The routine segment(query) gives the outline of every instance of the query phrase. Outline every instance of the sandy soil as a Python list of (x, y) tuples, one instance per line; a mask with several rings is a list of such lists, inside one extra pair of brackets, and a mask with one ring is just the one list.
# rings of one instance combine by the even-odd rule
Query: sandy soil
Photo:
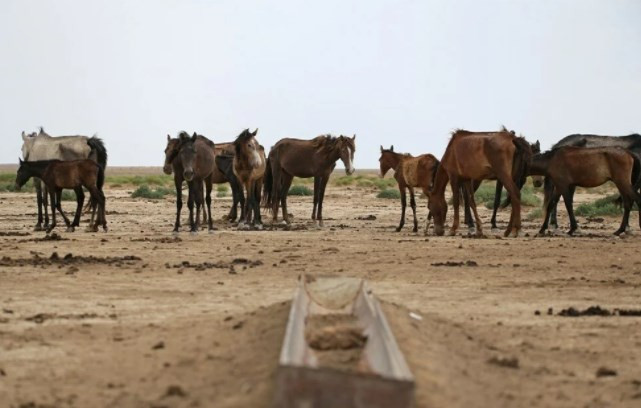
[[(580, 221), (586, 236), (507, 239), (426, 236), (412, 233), (408, 224), (402, 233), (393, 232), (399, 218), (399, 202), (374, 198), (374, 190), (329, 187), (325, 204), (326, 227), (319, 231), (310, 221), (311, 197), (290, 198), (295, 228), (287, 230), (240, 232), (218, 220), (216, 234), (171, 236), (175, 205), (172, 199), (156, 201), (129, 198), (130, 189), (107, 190), (109, 233), (66, 233), (59, 227), (60, 240), (41, 240), (45, 233), (33, 232), (35, 209), (31, 194), (0, 194), (0, 407), (269, 407), (274, 374), (291, 296), (301, 271), (366, 277), (384, 305), (392, 327), (417, 381), (417, 407), (641, 407), (641, 317), (606, 316), (564, 317), (558, 313), (567, 307), (641, 308), (641, 233), (621, 239), (611, 237), (619, 219)], [(216, 219), (227, 213), (230, 199), (215, 199)], [(526, 231), (532, 236), (538, 225), (526, 222)], [(410, 311), (422, 316), (421, 321), (409, 317)], [(508, 213), (500, 214), (504, 226)]]

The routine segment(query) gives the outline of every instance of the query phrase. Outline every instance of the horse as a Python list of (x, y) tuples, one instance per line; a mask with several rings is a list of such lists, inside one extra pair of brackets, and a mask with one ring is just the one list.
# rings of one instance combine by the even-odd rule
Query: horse
[[(641, 158), (641, 134), (631, 134), (623, 136), (607, 136), (588, 134), (572, 134), (563, 138), (550, 148), (554, 149), (565, 146), (588, 147), (618, 147), (627, 149)], [(551, 225), (558, 229), (557, 212), (556, 205), (552, 208), (551, 221)]]
[[(492, 231), (498, 230), (496, 222), (498, 209), (507, 207), (510, 203), (509, 196), (501, 205), (501, 199), (503, 187), (502, 183), (497, 179), (495, 189), (495, 196), (493, 204), (493, 210), (491, 220), (491, 227)], [(513, 169), (513, 175), (521, 175), (515, 181), (519, 190), (525, 185), (528, 174), (527, 164), (515, 162), (516, 169)], [(468, 195), (463, 195), (464, 199), (465, 213), (465, 223), (471, 231), (474, 227), (474, 221), (470, 209)], [(538, 140), (534, 143), (530, 143), (532, 154), (537, 154), (541, 152), (540, 147), (540, 143)], [(533, 175), (533, 184), (537, 187), (543, 186), (543, 177), (539, 176)], [(473, 191), (476, 192), (481, 185), (481, 181), (473, 181)], [(514, 134), (514, 131), (510, 131)]]
[[(614, 234), (619, 235), (624, 232), (628, 224), (630, 210), (634, 202), (641, 208), (641, 196), (637, 192), (640, 186), (641, 163), (639, 157), (625, 149), (617, 147), (605, 147), (585, 148), (573, 146), (563, 146), (534, 156), (530, 168), (530, 173), (545, 176), (544, 187), (545, 194), (544, 203), (544, 221), (538, 235), (545, 235), (551, 213), (562, 195), (570, 220), (570, 226), (569, 235), (573, 235), (578, 227), (573, 211), (573, 196), (576, 187), (597, 187), (608, 181), (613, 181), (622, 197), (624, 212), (621, 225)], [(641, 216), (639, 223), (641, 228)]]
[[(430, 190), (439, 164), (439, 160), (431, 154), (425, 154), (414, 157), (409, 154), (395, 153), (392, 145), (389, 149), (385, 149), (380, 145), (381, 155), (379, 159), (380, 169), (380, 176), (383, 177), (390, 169), (394, 169), (394, 178), (396, 179), (401, 195), (401, 219), (396, 231), (400, 232), (404, 225), (405, 221), (405, 214), (407, 202), (406, 197), (406, 189), (409, 189), (410, 195), (410, 203), (413, 213), (413, 219), (414, 223), (413, 232), (418, 232), (418, 223), (416, 215), (416, 205), (414, 191), (414, 187), (420, 187), (429, 201)], [(429, 224), (430, 214), (428, 214), (428, 220), (426, 226), (426, 235)]]
[(262, 229), (262, 224), (260, 210), (260, 204), (261, 190), (266, 167), (266, 161), (264, 149), (256, 140), (257, 128), (253, 133), (246, 129), (240, 133), (233, 143), (235, 151), (233, 161), (233, 172), (246, 192), (245, 211), (245, 219), (239, 222), (238, 229), (246, 229), (252, 223), (258, 229)]
[(434, 218), (434, 228), (437, 235), (443, 235), (447, 204), (445, 200), (445, 189), (449, 180), (453, 195), (454, 219), (449, 235), (455, 235), (459, 225), (459, 205), (460, 187), (465, 186), (477, 226), (477, 235), (482, 235), (481, 219), (478, 215), (472, 189), (471, 181), (479, 181), (484, 179), (495, 178), (503, 184), (510, 195), (512, 206), (510, 221), (504, 235), (518, 236), (521, 228), (520, 211), (520, 192), (514, 180), (521, 176), (514, 175), (515, 162), (522, 161), (529, 164), (531, 157), (531, 150), (529, 144), (504, 128), (497, 132), (471, 132), (463, 130), (457, 130), (453, 133), (436, 173), (428, 207)]
[(329, 135), (321, 135), (309, 140), (286, 138), (282, 139), (275, 144), (270, 151), (267, 162), (267, 168), (265, 176), (263, 206), (271, 211), (273, 218), (273, 223), (277, 221), (279, 203), (282, 207), (283, 222), (289, 223), (289, 218), (287, 210), (287, 195), (294, 177), (307, 178), (314, 177), (314, 194), (312, 216), (312, 220), (318, 220), (319, 226), (323, 225), (322, 209), (326, 185), (339, 159), (344, 163), (346, 175), (354, 174), (353, 162), (355, 150), (355, 135), (351, 138), (343, 135), (336, 137)]
[[(50, 160), (71, 160), (90, 159), (99, 164), (102, 168), (106, 170), (107, 162), (107, 152), (102, 140), (95, 135), (91, 137), (85, 136), (60, 136), (54, 137), (46, 133), (41, 126), (38, 131), (27, 135), (23, 130), (22, 135), (23, 142), (22, 149), (23, 160), (27, 161)], [(44, 211), (44, 229), (48, 227), (49, 222), (47, 198), (47, 192), (42, 190), (40, 179), (34, 177), (34, 185), (36, 189), (38, 210), (38, 219), (34, 230), (39, 231), (43, 229), (43, 209)], [(78, 222), (74, 221), (75, 226), (78, 226)], [(95, 207), (95, 203), (89, 203)]]
[[(52, 212), (52, 222), (45, 232), (49, 233), (56, 227), (56, 208), (60, 213), (67, 226), (67, 231), (72, 232), (81, 212), (84, 198), (83, 187), (88, 188), (92, 201), (96, 203), (98, 214), (95, 224), (91, 225), (94, 215), (88, 229), (94, 232), (98, 230), (100, 224), (106, 233), (107, 227), (105, 212), (105, 197), (102, 190), (104, 182), (104, 168), (91, 159), (64, 161), (58, 160), (24, 161), (20, 160), (15, 183), (17, 191), (32, 177), (41, 179), (49, 192)], [(73, 189), (77, 197), (77, 207), (73, 225), (64, 213), (61, 206), (61, 193), (64, 188)]]
[(232, 204), (229, 215), (226, 217), (229, 222), (234, 222), (238, 216), (237, 211), (238, 204), (241, 209), (240, 219), (244, 219), (244, 210), (245, 200), (241, 185), (238, 180), (233, 171), (233, 155), (221, 153), (217, 155), (215, 160), (217, 169), (221, 172), (229, 183), (232, 191)]
[[(190, 232), (195, 235), (199, 228), (201, 206), (205, 212), (203, 197), (203, 183), (206, 189), (206, 210), (208, 214), (207, 222), (209, 231), (213, 232), (213, 223), (211, 215), (211, 192), (212, 186), (211, 177), (215, 168), (215, 154), (214, 149), (215, 145), (212, 141), (201, 135), (195, 133), (191, 136), (182, 130), (176, 139), (172, 139), (168, 134), (168, 142), (165, 151), (165, 162), (163, 169), (166, 174), (173, 172), (177, 198), (176, 204), (177, 208), (176, 220), (173, 233), (178, 233), (180, 229), (180, 213), (182, 206), (182, 182), (186, 181), (189, 189), (188, 200)], [(196, 204), (196, 215), (194, 219), (194, 204)]]
[[(221, 155), (233, 155), (233, 145), (232, 142), (218, 143), (214, 145), (214, 152), (216, 159), (214, 169), (210, 178), (205, 183), (221, 184), (229, 182), (232, 189), (234, 200), (229, 214), (226, 218), (232, 222), (236, 220), (237, 216), (237, 212), (236, 208), (239, 203), (244, 206), (244, 198), (239, 190), (239, 184), (229, 166), (227, 167), (227, 160), (223, 160), (220, 165), (217, 159)], [(182, 182), (184, 181), (183, 172), (179, 162), (173, 163), (179, 152), (181, 146), (179, 138), (173, 138), (167, 134), (167, 144), (165, 150), (165, 159), (163, 167), (163, 172), (168, 175), (174, 174), (177, 200), (177, 217), (179, 217), (182, 206)], [(205, 201), (211, 203), (211, 189), (209, 193), (205, 192)], [(203, 210), (202, 217), (202, 223), (207, 222), (207, 213)], [(180, 223), (178, 218), (175, 225), (174, 233), (179, 231)], [(174, 167), (179, 167), (179, 171), (174, 171)], [(208, 141), (207, 137), (202, 136), (203, 140)]]

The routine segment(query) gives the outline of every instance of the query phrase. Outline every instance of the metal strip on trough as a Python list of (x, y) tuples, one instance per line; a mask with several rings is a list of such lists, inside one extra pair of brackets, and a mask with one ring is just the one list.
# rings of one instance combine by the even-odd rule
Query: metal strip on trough
[[(414, 407), (414, 378), (399, 348), (378, 301), (372, 294), (363, 280), (355, 278), (333, 277), (316, 277), (304, 274), (299, 281), (293, 300), (281, 351), (274, 398), (274, 407), (295, 408), (311, 408), (348, 407), (361, 408), (395, 407), (399, 408)], [(319, 357), (319, 351), (310, 346), (306, 334), (312, 318), (337, 317), (352, 318), (366, 340), (364, 346), (350, 369), (324, 364)], [(338, 325), (321, 332), (327, 341), (327, 335), (341, 336), (340, 330), (346, 327)], [(346, 350), (337, 350), (340, 354)]]

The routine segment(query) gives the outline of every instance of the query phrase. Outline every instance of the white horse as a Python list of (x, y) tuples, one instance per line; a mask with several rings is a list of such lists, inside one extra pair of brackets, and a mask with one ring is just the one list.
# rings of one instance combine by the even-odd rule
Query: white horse
[[(27, 161), (50, 160), (75, 160), (90, 159), (102, 166), (103, 170), (106, 169), (107, 159), (107, 151), (101, 139), (95, 136), (91, 137), (79, 135), (73, 136), (62, 136), (54, 137), (46, 133), (42, 127), (36, 132), (27, 135), (23, 130), (22, 135), (23, 142), (22, 149), (23, 160)], [(46, 186), (43, 192), (43, 188), (40, 179), (34, 179), (34, 184), (37, 193), (38, 215), (38, 220), (34, 230), (39, 231), (43, 229), (43, 205), (44, 207), (44, 229), (48, 228), (49, 220), (47, 205), (47, 197)], [(89, 205), (95, 206), (91, 199)]]

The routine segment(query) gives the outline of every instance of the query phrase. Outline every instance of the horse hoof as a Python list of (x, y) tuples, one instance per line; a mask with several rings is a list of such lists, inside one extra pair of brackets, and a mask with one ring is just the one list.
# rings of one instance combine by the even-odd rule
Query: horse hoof
[(66, 232), (74, 232), (74, 228), (75, 227), (71, 226), (66, 228)]
[(263, 230), (264, 228), (262, 223), (259, 223), (255, 225), (254, 228), (259, 231)]
[(210, 234), (214, 234), (215, 232), (216, 231), (212, 228), (208, 230), (209, 235)]
[(496, 227), (492, 227), (491, 229), (491, 233), (497, 235), (495, 234), (500, 234), (500, 230)]
[(396, 232), (400, 232), (402, 228), (401, 227), (397, 227), (395, 230)]
[(179, 235), (179, 231), (178, 230), (174, 230), (173, 232), (172, 230), (172, 234), (173, 236), (177, 236)]
[(43, 229), (42, 225), (39, 224), (34, 227), (34, 231), (42, 231)]
[(198, 231), (190, 231), (190, 235), (195, 236), (199, 235), (198, 234)]

